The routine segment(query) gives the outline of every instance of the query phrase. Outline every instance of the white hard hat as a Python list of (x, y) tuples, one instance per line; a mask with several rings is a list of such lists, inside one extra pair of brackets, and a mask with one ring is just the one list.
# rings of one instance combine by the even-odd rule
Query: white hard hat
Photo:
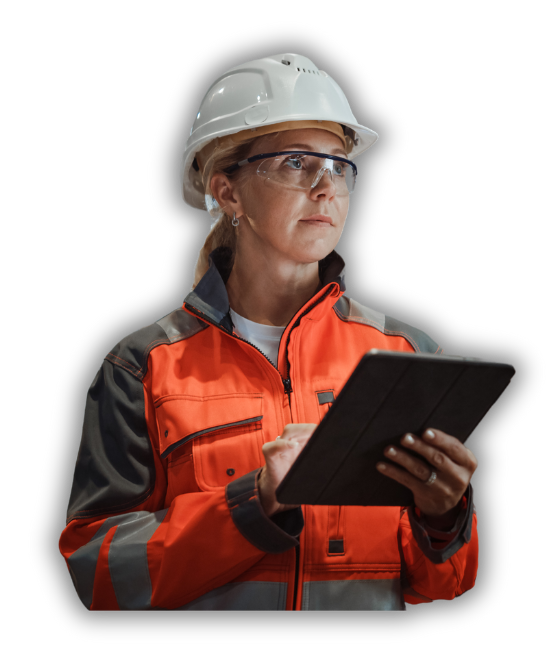
[(348, 153), (348, 158), (353, 159), (371, 146), (378, 138), (377, 133), (358, 123), (343, 92), (338, 85), (327, 73), (319, 70), (308, 58), (295, 54), (280, 54), (242, 64), (231, 69), (216, 80), (206, 93), (186, 143), (182, 167), (183, 199), (192, 206), (206, 210), (202, 180), (195, 158), (197, 153), (213, 140), (228, 135), (284, 122), (299, 121), (325, 121), (340, 124), (351, 141), (351, 149)]

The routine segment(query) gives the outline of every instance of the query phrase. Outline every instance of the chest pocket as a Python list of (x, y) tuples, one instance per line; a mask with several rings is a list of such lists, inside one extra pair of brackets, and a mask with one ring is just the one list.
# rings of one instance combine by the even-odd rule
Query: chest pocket
[[(206, 490), (225, 487), (227, 483), (264, 465), (262, 447), (264, 443), (262, 431), (263, 405), (262, 394), (246, 393), (203, 397), (184, 395), (171, 395), (160, 399), (155, 405), (160, 441), (160, 451), (162, 458), (173, 459), (184, 451), (186, 457), (192, 448), (192, 465), (196, 482), (201, 489)], [(168, 470), (168, 483), (171, 478)]]

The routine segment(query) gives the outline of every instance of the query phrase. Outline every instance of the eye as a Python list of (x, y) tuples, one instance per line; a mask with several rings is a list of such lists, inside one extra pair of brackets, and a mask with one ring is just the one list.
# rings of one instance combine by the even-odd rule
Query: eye
[(333, 170), (336, 175), (343, 176), (345, 175), (346, 167), (346, 166), (340, 163), (334, 163), (333, 168)]
[(285, 163), (289, 168), (297, 170), (301, 170), (303, 167), (302, 160), (299, 158), (287, 158), (285, 162)]

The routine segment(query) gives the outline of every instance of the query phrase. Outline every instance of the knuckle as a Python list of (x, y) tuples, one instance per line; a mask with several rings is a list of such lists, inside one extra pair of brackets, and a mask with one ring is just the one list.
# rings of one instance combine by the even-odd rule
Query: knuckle
[(434, 464), (438, 467), (442, 467), (444, 465), (445, 459), (445, 455), (440, 452), (435, 452), (433, 456), (433, 460)]
[(446, 484), (442, 484), (441, 489), (442, 493), (444, 497), (448, 498), (452, 496), (453, 492), (452, 488)]
[(448, 447), (449, 456), (450, 454), (454, 457), (458, 457), (460, 452), (461, 456), (462, 454), (461, 448), (462, 446), (456, 439), (454, 443), (453, 441)]
[(478, 462), (476, 458), (472, 452), (468, 450), (469, 455), (470, 459), (470, 467), (472, 468), (472, 472), (473, 471), (477, 470)]

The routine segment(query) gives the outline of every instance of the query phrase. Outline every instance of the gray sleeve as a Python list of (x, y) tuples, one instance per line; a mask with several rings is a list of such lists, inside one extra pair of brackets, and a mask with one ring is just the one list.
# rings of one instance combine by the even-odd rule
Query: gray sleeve
[(300, 507), (289, 510), (269, 518), (264, 511), (260, 501), (258, 489), (258, 477), (262, 467), (237, 479), (228, 484), (226, 488), (226, 498), (233, 522), (241, 533), (248, 541), (261, 550), (268, 553), (281, 553), (298, 545), (298, 537), (302, 531), (304, 524), (304, 519)]
[(66, 523), (72, 519), (111, 515), (128, 510), (142, 503), (152, 494), (155, 483), (155, 470), (152, 446), (149, 438), (145, 414), (144, 391), (142, 382), (126, 369), (105, 360), (88, 391), (81, 443), (76, 464)]
[[(427, 525), (423, 517), (417, 517), (413, 508), (409, 508), (408, 513), (413, 535), (420, 549), (429, 560), (437, 565), (444, 562), (457, 552), (464, 544), (469, 542), (471, 538), (474, 511), (472, 486), (470, 485), (465, 493), (466, 501), (466, 506), (459, 514), (456, 523), (450, 531), (436, 531)], [(441, 549), (432, 548), (432, 542), (449, 540), (445, 547)]]

